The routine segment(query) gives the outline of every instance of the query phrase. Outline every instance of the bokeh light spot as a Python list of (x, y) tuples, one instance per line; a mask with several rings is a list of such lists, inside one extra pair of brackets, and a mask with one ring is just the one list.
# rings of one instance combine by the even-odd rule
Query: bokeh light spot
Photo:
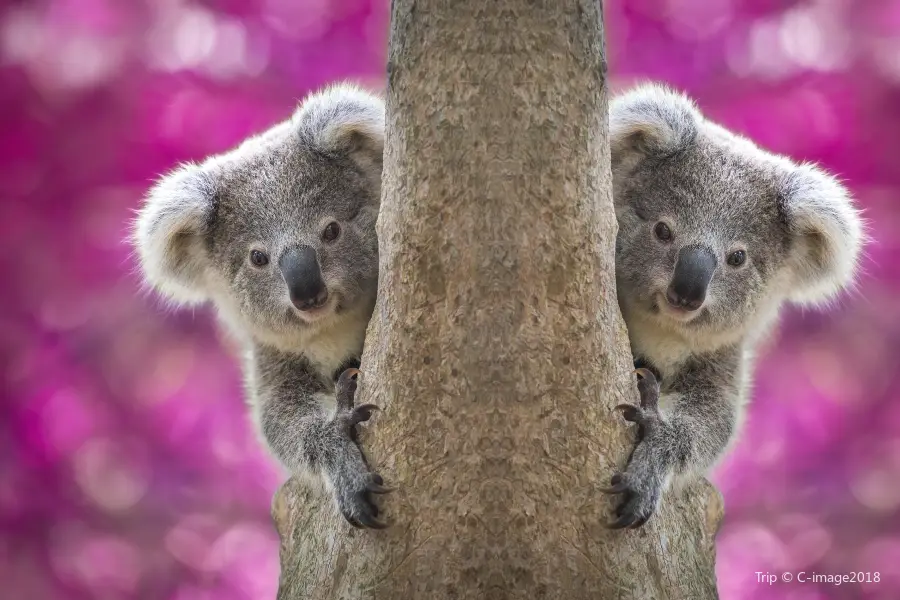
[(145, 451), (140, 443), (134, 442), (127, 447), (108, 438), (96, 438), (89, 441), (76, 452), (73, 459), (75, 479), (85, 495), (97, 505), (110, 512), (122, 512), (134, 506), (146, 493), (149, 483), (149, 468), (146, 462)]
[(900, 485), (897, 485), (897, 473), (882, 467), (873, 467), (855, 474), (851, 480), (850, 485), (852, 493), (857, 500), (868, 508), (880, 512), (894, 512), (900, 505)]

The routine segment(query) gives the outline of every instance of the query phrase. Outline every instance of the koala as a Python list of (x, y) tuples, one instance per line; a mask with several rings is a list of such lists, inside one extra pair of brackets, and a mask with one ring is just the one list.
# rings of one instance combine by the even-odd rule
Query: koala
[(306, 97), (289, 119), (222, 154), (182, 166), (162, 178), (147, 195), (135, 221), (133, 241), (147, 285), (176, 305), (212, 304), (220, 321), (242, 348), (246, 395), (259, 432), (276, 458), (293, 473), (308, 475), (326, 485), (342, 515), (356, 527), (383, 528), (373, 496), (390, 491), (369, 465), (356, 439), (356, 425), (369, 419), (376, 405), (353, 406), (357, 370), (367, 325), (375, 305), (378, 278), (378, 246), (375, 226), (379, 207), (385, 122), (383, 101), (349, 84), (338, 84)]
[(640, 405), (618, 405), (625, 419), (638, 425), (637, 440), (624, 470), (614, 475), (605, 491), (619, 498), (612, 528), (641, 527), (657, 508), (663, 493), (673, 481), (680, 483), (709, 470), (725, 452), (738, 433), (751, 385), (754, 355), (762, 338), (774, 328), (780, 308), (787, 303), (822, 306), (853, 283), (861, 251), (866, 239), (864, 223), (847, 190), (832, 176), (809, 164), (799, 164), (768, 151), (706, 119), (688, 97), (657, 84), (645, 84), (614, 98), (609, 112), (614, 202), (618, 226), (616, 242), (616, 275), (618, 302), (627, 327), (639, 379)]

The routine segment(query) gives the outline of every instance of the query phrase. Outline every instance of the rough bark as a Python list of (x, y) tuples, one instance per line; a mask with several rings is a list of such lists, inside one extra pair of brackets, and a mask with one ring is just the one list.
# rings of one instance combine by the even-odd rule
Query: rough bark
[(354, 530), (337, 515), (326, 496), (292, 480), (277, 495), (272, 513), (282, 537), (280, 600), (315, 598), (442, 599), (715, 598), (713, 538), (723, 511), (719, 495), (706, 482), (665, 498), (663, 509), (640, 531), (610, 532), (613, 501), (596, 491), (627, 458), (634, 435), (611, 407), (637, 399), (626, 332), (616, 303), (614, 271), (615, 222), (610, 192), (603, 30), (599, 2), (567, 0), (393, 0), (389, 61), (388, 118), (382, 205), (378, 226), (381, 251), (379, 297), (367, 339), (358, 402), (374, 402), (384, 409), (365, 430), (362, 440), (374, 465), (399, 490), (382, 502), (393, 526), (382, 532)]

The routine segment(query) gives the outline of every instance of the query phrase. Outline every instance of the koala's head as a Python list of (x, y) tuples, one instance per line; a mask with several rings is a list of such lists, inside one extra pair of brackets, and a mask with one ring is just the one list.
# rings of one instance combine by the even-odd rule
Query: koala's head
[(147, 282), (175, 303), (190, 304), (212, 300), (229, 319), (256, 334), (269, 337), (325, 325), (337, 315), (374, 303), (377, 285), (378, 255), (375, 226), (379, 204), (384, 132), (384, 105), (380, 99), (349, 85), (337, 85), (304, 99), (290, 120), (248, 140), (230, 152), (208, 158), (200, 164), (186, 164), (163, 178), (149, 193), (136, 221), (134, 239)]
[(784, 300), (806, 303), (826, 302), (852, 281), (864, 236), (862, 221), (846, 190), (837, 180), (811, 165), (801, 165), (771, 153), (705, 119), (688, 98), (657, 85), (644, 85), (614, 99), (611, 105), (610, 130), (615, 203), (619, 230), (617, 240), (617, 284), (624, 310), (642, 313), (658, 322), (683, 331), (707, 332), (740, 331), (763, 311), (774, 309)]

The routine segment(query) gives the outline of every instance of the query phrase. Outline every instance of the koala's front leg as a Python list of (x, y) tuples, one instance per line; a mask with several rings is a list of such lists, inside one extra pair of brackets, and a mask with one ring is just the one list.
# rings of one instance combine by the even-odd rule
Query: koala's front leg
[(627, 404), (617, 406), (625, 419), (638, 425), (637, 443), (624, 471), (613, 476), (611, 486), (602, 490), (607, 493), (623, 495), (616, 509), (616, 520), (608, 526), (615, 529), (640, 527), (649, 519), (658, 507), (661, 497), (674, 476), (702, 473), (713, 464), (725, 449), (734, 429), (737, 409), (735, 403), (729, 401), (727, 394), (696, 381), (693, 389), (675, 394), (673, 405), (667, 414), (661, 414), (659, 407), (659, 384), (652, 372), (646, 369), (638, 369), (640, 406)]
[(324, 429), (325, 435), (333, 436), (332, 440), (323, 440), (320, 459), (323, 471), (334, 492), (337, 503), (343, 515), (353, 526), (360, 527), (383, 528), (387, 525), (377, 520), (379, 509), (372, 499), (372, 494), (389, 493), (390, 489), (384, 486), (382, 477), (371, 470), (358, 442), (356, 426), (361, 422), (367, 421), (378, 407), (373, 404), (354, 406), (354, 398), (357, 387), (356, 377), (360, 371), (352, 367), (341, 374), (336, 384), (335, 398), (336, 408), (335, 414)]
[(257, 358), (257, 382), (256, 397), (258, 416), (263, 436), (277, 458), (294, 473), (313, 473), (321, 475), (332, 493), (339, 510), (349, 523), (357, 527), (384, 528), (386, 524), (378, 520), (379, 510), (372, 496), (388, 492), (381, 477), (370, 468), (357, 440), (356, 425), (369, 419), (376, 406), (369, 404), (354, 407), (357, 369), (348, 369), (340, 375), (334, 389), (335, 412), (327, 414), (325, 410), (327, 388), (322, 379), (304, 359), (260, 353)]

